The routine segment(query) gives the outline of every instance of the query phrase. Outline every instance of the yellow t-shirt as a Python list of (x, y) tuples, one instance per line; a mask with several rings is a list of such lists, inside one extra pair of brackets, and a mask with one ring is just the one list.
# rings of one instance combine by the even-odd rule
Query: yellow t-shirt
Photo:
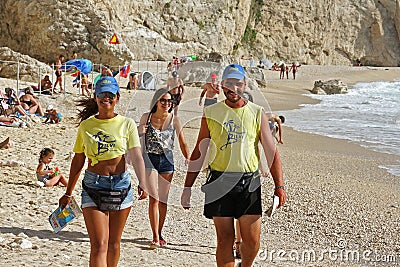
[(226, 105), (225, 100), (204, 109), (207, 123), (211, 138), (211, 147), (214, 147), (215, 153), (211, 153), (212, 157), (210, 167), (214, 170), (225, 172), (254, 172), (258, 170), (259, 160), (258, 148), (261, 119), (263, 108), (251, 102), (240, 108), (231, 108)]
[(132, 119), (119, 115), (118, 115), (113, 118), (104, 120), (98, 119), (93, 116), (81, 122), (78, 129), (78, 133), (73, 150), (76, 153), (84, 153), (91, 161), (91, 165), (93, 166), (99, 162), (99, 161), (113, 159), (125, 154), (130, 149), (134, 147), (140, 147), (140, 143), (136, 124)]

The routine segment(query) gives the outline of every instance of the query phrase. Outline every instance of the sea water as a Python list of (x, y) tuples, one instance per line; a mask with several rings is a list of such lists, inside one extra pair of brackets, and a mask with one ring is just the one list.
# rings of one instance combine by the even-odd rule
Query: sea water
[[(376, 151), (387, 153), (400, 156), (400, 81), (394, 82), (384, 82), (358, 83), (351, 88), (347, 94), (325, 95), (308, 95), (311, 97), (322, 101), (317, 104), (303, 104), (301, 109), (286, 111), (280, 111), (278, 115), (284, 115), (286, 120), (284, 125), (294, 128), (296, 130), (357, 142), (361, 145)], [(384, 166), (380, 166), (395, 175), (400, 176), (400, 161), (398, 165)]]

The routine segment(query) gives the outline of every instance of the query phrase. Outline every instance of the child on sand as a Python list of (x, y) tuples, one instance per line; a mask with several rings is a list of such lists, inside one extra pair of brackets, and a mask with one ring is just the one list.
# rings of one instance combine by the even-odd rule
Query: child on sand
[(37, 173), (38, 184), (44, 186), (49, 187), (61, 184), (65, 186), (68, 184), (68, 180), (60, 173), (57, 166), (55, 169), (50, 169), (49, 165), (52, 161), (54, 157), (54, 151), (49, 148), (45, 148), (41, 150), (39, 158), (39, 163), (38, 165), (36, 175)]
[(62, 118), (62, 115), (59, 113), (57, 111), (52, 105), (49, 105), (46, 109), (46, 114), (45, 112), (46, 118), (45, 123), (50, 123), (55, 124), (61, 122)]

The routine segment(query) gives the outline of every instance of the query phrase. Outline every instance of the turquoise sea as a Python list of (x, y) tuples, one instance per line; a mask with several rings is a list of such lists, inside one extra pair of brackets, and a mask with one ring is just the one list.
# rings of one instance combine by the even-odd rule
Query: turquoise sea
[[(321, 100), (319, 104), (306, 104), (300, 109), (285, 111), (280, 111), (279, 114), (286, 116), (286, 121), (284, 125), (294, 128), (295, 130), (327, 136), (335, 138), (350, 140), (373, 150), (400, 156), (400, 81), (394, 82), (383, 82), (359, 83), (355, 85), (350, 89), (348, 94), (334, 95), (309, 95), (310, 97)], [(398, 165), (384, 166), (380, 166), (395, 175), (400, 176), (400, 161)]]

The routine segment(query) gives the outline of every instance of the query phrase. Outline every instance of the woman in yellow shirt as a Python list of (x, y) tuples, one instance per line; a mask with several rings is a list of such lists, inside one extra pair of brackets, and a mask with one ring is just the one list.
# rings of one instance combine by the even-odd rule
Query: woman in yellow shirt
[[(82, 183), (82, 208), (86, 226), (90, 240), (91, 249), (90, 256), (90, 266), (117, 266), (120, 254), (120, 246), (121, 236), (133, 202), (133, 192), (131, 186), (131, 178), (126, 166), (131, 163), (139, 180), (138, 192), (141, 200), (147, 196), (141, 186), (145, 176), (145, 170), (143, 158), (141, 152), (139, 139), (135, 122), (131, 119), (115, 113), (114, 109), (120, 98), (118, 82), (112, 77), (103, 77), (96, 83), (95, 94), (93, 98), (81, 100), (78, 105), (84, 108), (78, 115), (80, 121), (77, 138), (73, 150), (75, 154), (72, 160), (70, 169), (69, 180), (65, 194), (59, 200), (60, 206), (65, 206), (71, 199), (72, 194), (87, 157), (88, 165)], [(108, 201), (111, 197), (113, 201)]]

